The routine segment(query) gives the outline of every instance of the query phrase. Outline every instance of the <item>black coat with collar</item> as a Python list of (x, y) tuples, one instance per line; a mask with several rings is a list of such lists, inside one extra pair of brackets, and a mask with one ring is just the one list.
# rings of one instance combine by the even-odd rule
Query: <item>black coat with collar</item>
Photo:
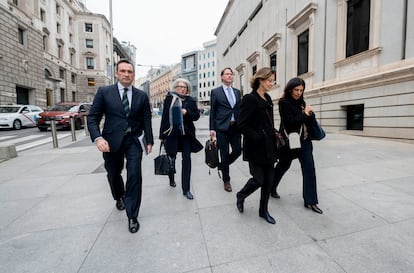
[(243, 159), (257, 165), (265, 165), (274, 164), (277, 159), (277, 154), (273, 115), (273, 104), (269, 95), (265, 94), (266, 101), (254, 90), (251, 93), (244, 96), (241, 102), (240, 111), (240, 115), (238, 125), (243, 135)]
[[(313, 113), (308, 117), (303, 111), (305, 105), (301, 105), (301, 102), (290, 97), (283, 97), (278, 101), (279, 109), (280, 116), (281, 118), (280, 131), (283, 133), (285, 129), (287, 134), (294, 132), (300, 132), (301, 127), (304, 123), (308, 128), (310, 123), (315, 117)], [(302, 137), (304, 133), (302, 130)]]
[(227, 131), (230, 127), (231, 118), (233, 113), (236, 123), (238, 120), (240, 111), (241, 93), (239, 89), (233, 88), (234, 93), (236, 100), (235, 106), (232, 108), (228, 100), (224, 90), (222, 86), (216, 88), (211, 91), (210, 100), (209, 126), (210, 130), (221, 131)]
[[(140, 136), (144, 131), (147, 144), (154, 144), (151, 121), (151, 111), (148, 97), (145, 92), (134, 87), (132, 87), (132, 98), (129, 117), (127, 117), (123, 107), (117, 84), (108, 86), (99, 87), (88, 115), (87, 121), (91, 139), (93, 141), (98, 137), (102, 136), (109, 144), (111, 152), (115, 152), (119, 150), (126, 130), (130, 125), (131, 129), (131, 134), (136, 137)], [(102, 132), (102, 134), (99, 126), (103, 116), (105, 116), (105, 120)]]
[[(181, 135), (178, 129), (174, 128), (169, 135), (166, 132), (170, 126), (169, 120), (170, 120), (169, 114), (169, 110), (172, 102), (173, 97), (171, 93), (169, 92), (164, 100), (162, 117), (161, 120), (159, 137), (161, 140), (165, 140), (165, 149), (168, 154), (173, 154), (178, 152), (182, 152), (182, 147), (180, 144), (179, 138)], [(200, 151), (203, 149), (203, 145), (197, 140), (196, 135), (196, 131), (194, 121), (197, 121), (200, 117), (200, 113), (198, 109), (197, 104), (194, 98), (190, 96), (186, 96), (186, 97), (182, 102), (182, 108), (187, 110), (187, 113), (183, 117), (184, 134), (190, 137), (191, 145), (191, 152), (195, 153)]]

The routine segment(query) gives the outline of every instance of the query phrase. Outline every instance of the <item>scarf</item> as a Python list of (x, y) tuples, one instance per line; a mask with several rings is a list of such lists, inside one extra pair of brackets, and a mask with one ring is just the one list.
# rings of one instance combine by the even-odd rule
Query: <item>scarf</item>
[(168, 92), (172, 96), (172, 100), (169, 109), (169, 128), (163, 133), (169, 135), (170, 135), (173, 130), (177, 129), (180, 134), (183, 135), (185, 134), (184, 129), (182, 110), (182, 101), (184, 100), (186, 96), (181, 95), (173, 91)]

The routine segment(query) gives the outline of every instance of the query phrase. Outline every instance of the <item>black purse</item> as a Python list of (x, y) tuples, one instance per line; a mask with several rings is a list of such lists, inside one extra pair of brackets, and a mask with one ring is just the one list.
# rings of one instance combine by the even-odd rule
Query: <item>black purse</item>
[(219, 166), (219, 157), (218, 153), (217, 140), (211, 138), (206, 141), (205, 150), (205, 162), (209, 167), (214, 169), (215, 168)]
[(174, 172), (175, 167), (174, 160), (174, 159), (166, 154), (165, 148), (162, 142), (161, 141), (159, 154), (154, 160), (154, 171), (155, 175), (167, 175), (172, 172)]
[(325, 138), (326, 134), (316, 119), (316, 117), (314, 117), (311, 122), (308, 128), (308, 133), (311, 140), (320, 140), (324, 138)]
[(279, 151), (287, 147), (286, 139), (285, 139), (284, 135), (275, 129), (275, 133), (276, 139), (277, 150)]
[[(279, 154), (280, 154), (280, 152), (288, 147), (288, 145), (286, 137), (280, 132), (276, 129), (274, 127), (274, 132), (276, 140), (276, 147)], [(272, 119), (270, 116), (270, 115), (267, 111), (266, 113), (268, 118), (271, 124), (273, 124)]]

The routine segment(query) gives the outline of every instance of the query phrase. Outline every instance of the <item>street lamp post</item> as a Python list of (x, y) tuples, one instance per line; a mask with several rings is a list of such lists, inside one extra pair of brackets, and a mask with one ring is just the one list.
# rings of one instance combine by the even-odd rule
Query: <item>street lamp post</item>
[[(147, 92), (149, 99), (150, 97), (150, 102), (152, 106), (152, 107), (156, 108), (159, 104), (156, 99), (157, 98), (151, 98), (151, 93), (150, 82), (147, 87), (148, 87), (148, 90), (143, 90)], [(154, 68), (159, 70), (163, 66), (154, 65), (136, 64), (137, 67), (149, 67), (152, 75), (153, 71), (151, 70), (154, 69)], [(151, 74), (150, 81), (152, 81), (152, 76)]]
[(114, 71), (113, 48), (113, 25), (112, 6), (112, 0), (109, 0), (109, 8), (110, 26), (111, 27), (110, 34), (110, 71), (111, 83), (114, 83)]
[(136, 64), (136, 66), (141, 67), (149, 67), (151, 71), (153, 68), (159, 69), (163, 67), (162, 66), (156, 65), (152, 65), (140, 64)]

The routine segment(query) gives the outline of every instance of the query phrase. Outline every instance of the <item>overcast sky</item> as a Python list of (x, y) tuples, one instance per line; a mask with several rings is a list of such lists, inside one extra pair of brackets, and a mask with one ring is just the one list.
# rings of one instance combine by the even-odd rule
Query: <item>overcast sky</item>
[[(217, 26), (227, 4), (228, 0), (112, 0), (112, 9), (114, 30), (114, 36), (120, 42), (124, 41), (129, 42), (137, 48), (137, 54), (136, 63), (140, 64), (157, 66), (163, 64), (168, 65), (180, 62), (182, 54), (193, 50), (202, 49), (202, 43), (215, 39), (214, 33)], [(83, 0), (90, 11), (97, 13), (106, 15), (109, 21), (109, 0)], [(137, 67), (136, 74), (136, 78), (146, 75), (150, 67)]]

